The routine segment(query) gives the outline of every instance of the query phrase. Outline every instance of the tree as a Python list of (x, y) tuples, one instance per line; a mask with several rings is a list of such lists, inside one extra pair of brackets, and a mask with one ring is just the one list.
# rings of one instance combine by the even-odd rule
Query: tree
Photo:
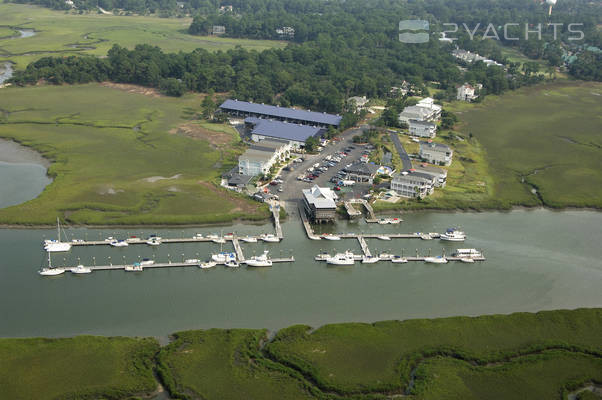
[(319, 146), (319, 142), (318, 139), (312, 136), (308, 138), (307, 138), (305, 142), (305, 150), (308, 152), (314, 152), (317, 148)]
[(203, 100), (201, 105), (203, 118), (209, 120), (213, 119), (214, 114), (217, 107), (214, 101), (213, 100), (213, 90), (210, 90), (207, 94)]

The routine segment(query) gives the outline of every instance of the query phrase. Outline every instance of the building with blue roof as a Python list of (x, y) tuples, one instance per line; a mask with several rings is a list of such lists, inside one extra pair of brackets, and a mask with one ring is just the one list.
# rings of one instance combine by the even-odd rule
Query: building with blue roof
[(288, 122), (296, 124), (311, 125), (327, 128), (328, 126), (339, 127), (342, 117), (338, 115), (296, 109), (255, 103), (228, 99), (220, 107), (221, 110), (235, 116), (242, 117), (252, 117), (270, 119)]
[(310, 137), (316, 137), (321, 135), (326, 129), (320, 127), (298, 124), (267, 119), (262, 119), (254, 117), (247, 117), (245, 121), (246, 126), (251, 126), (250, 136), (253, 141), (259, 142), (265, 139), (275, 139), (287, 141), (293, 148), (299, 148), (304, 147), (306, 140)]

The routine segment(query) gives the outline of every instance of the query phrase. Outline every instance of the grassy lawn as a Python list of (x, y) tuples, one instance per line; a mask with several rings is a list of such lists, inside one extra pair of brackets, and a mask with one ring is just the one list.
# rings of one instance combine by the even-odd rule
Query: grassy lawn
[[(236, 155), (242, 151), (241, 139), (226, 126), (210, 126), (203, 129), (203, 136), (179, 134), (183, 125), (193, 134), (200, 124), (192, 119), (200, 103), (198, 94), (177, 99), (150, 94), (135, 93), (136, 87), (128, 86), (123, 90), (96, 84), (67, 86), (47, 86), (3, 89), (0, 98), (0, 137), (11, 138), (35, 149), (54, 162), (48, 170), (54, 181), (39, 197), (24, 204), (0, 210), (0, 224), (52, 224), (58, 215), (71, 223), (96, 225), (119, 224), (192, 224), (230, 221), (235, 218), (259, 219), (268, 216), (267, 211), (256, 203), (216, 187), (214, 183), (225, 168), (234, 164)], [(221, 142), (213, 143), (210, 138), (225, 136)]]
[(37, 33), (33, 37), (14, 39), (0, 39), (0, 60), (11, 60), (17, 63), (16, 68), (23, 69), (31, 62), (45, 56), (56, 55), (89, 54), (103, 57), (115, 43), (132, 49), (136, 44), (150, 44), (158, 46), (168, 52), (191, 51), (197, 48), (204, 48), (210, 50), (227, 50), (239, 45), (246, 48), (260, 50), (273, 47), (284, 47), (286, 43), (277, 41), (236, 39), (228, 38), (191, 36), (186, 32), (191, 22), (191, 18), (164, 18), (141, 16), (119, 16), (96, 14), (85, 14), (81, 15), (24, 4), (9, 4), (0, 2), (0, 37), (9, 36), (3, 33), (10, 27), (35, 29)]
[(190, 331), (177, 333), (175, 341), (162, 350), (160, 357), (160, 371), (172, 394), (178, 393), (179, 398), (195, 398), (223, 400), (234, 399), (306, 399), (313, 398), (306, 391), (300, 382), (288, 376), (282, 366), (270, 368), (271, 363), (263, 358), (259, 352), (260, 341), (265, 339), (266, 332), (261, 330), (209, 330), (207, 331)]
[[(441, 356), (470, 360), (479, 364), (505, 361), (514, 356), (523, 355), (553, 347), (588, 350), (597, 354), (598, 362), (602, 354), (602, 338), (599, 334), (602, 328), (602, 309), (584, 309), (573, 311), (540, 312), (535, 314), (519, 313), (506, 316), (460, 317), (428, 320), (389, 321), (372, 324), (359, 323), (326, 325), (309, 334), (307, 326), (299, 326), (281, 330), (267, 347), (268, 352), (278, 361), (294, 366), (313, 379), (321, 388), (344, 393), (386, 391), (401, 391), (409, 381), (410, 371), (426, 357)], [(564, 383), (550, 379), (555, 388)], [(432, 384), (430, 379), (424, 385)]]
[(153, 357), (159, 349), (158, 343), (153, 339), (113, 338), (82, 336), (68, 339), (0, 339), (0, 392), (3, 399), (43, 399), (126, 398), (131, 395), (149, 393), (156, 390), (157, 384), (152, 374)]

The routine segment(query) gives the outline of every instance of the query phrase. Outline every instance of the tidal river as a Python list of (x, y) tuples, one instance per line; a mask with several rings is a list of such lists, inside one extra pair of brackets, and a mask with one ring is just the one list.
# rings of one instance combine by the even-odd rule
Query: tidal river
[[(602, 306), (602, 252), (600, 248), (602, 213), (589, 211), (552, 211), (540, 209), (528, 211), (473, 213), (420, 213), (404, 215), (405, 222), (397, 226), (367, 225), (362, 222), (341, 222), (332, 229), (339, 232), (416, 232), (443, 231), (446, 227), (459, 226), (470, 236), (464, 244), (445, 244), (436, 240), (402, 239), (388, 241), (368, 240), (372, 253), (387, 251), (399, 254), (404, 247), (405, 253), (438, 254), (445, 248), (448, 255), (454, 248), (482, 248), (488, 261), (473, 264), (455, 263), (436, 265), (419, 262), (404, 264), (381, 263), (348, 267), (330, 267), (313, 259), (321, 250), (360, 251), (357, 241), (348, 239), (336, 242), (307, 240), (299, 220), (290, 217), (283, 225), (285, 239), (279, 244), (242, 244), (247, 256), (269, 249), (273, 257), (292, 253), (298, 261), (269, 268), (212, 269), (182, 268), (146, 270), (140, 273), (117, 271), (100, 271), (78, 276), (67, 273), (57, 277), (41, 277), (36, 272), (47, 257), (40, 247), (42, 239), (56, 237), (56, 230), (0, 229), (0, 316), (0, 337), (65, 336), (83, 334), (164, 336), (174, 331), (199, 328), (231, 328), (236, 327), (277, 329), (294, 324), (320, 325), (335, 322), (439, 317)], [(106, 264), (110, 255), (112, 263), (133, 262), (142, 257), (153, 257), (158, 261), (205, 258), (220, 249), (219, 244), (162, 244), (157, 248), (140, 245), (119, 249), (106, 247), (76, 248), (69, 253), (52, 256), (53, 265), (84, 263)], [(66, 228), (68, 238), (98, 239), (113, 236), (124, 238), (128, 235), (146, 236), (154, 232), (164, 237), (191, 236), (195, 233), (225, 233), (254, 234), (273, 231), (272, 224), (177, 230), (109, 230)]]

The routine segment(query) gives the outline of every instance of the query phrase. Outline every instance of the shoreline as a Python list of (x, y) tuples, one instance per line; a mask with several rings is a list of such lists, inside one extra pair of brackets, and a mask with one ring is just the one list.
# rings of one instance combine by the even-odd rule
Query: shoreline
[(52, 161), (46, 158), (32, 147), (24, 145), (15, 140), (6, 138), (0, 138), (0, 162), (3, 162), (13, 164), (35, 164), (43, 167), (48, 170), (52, 164)]

